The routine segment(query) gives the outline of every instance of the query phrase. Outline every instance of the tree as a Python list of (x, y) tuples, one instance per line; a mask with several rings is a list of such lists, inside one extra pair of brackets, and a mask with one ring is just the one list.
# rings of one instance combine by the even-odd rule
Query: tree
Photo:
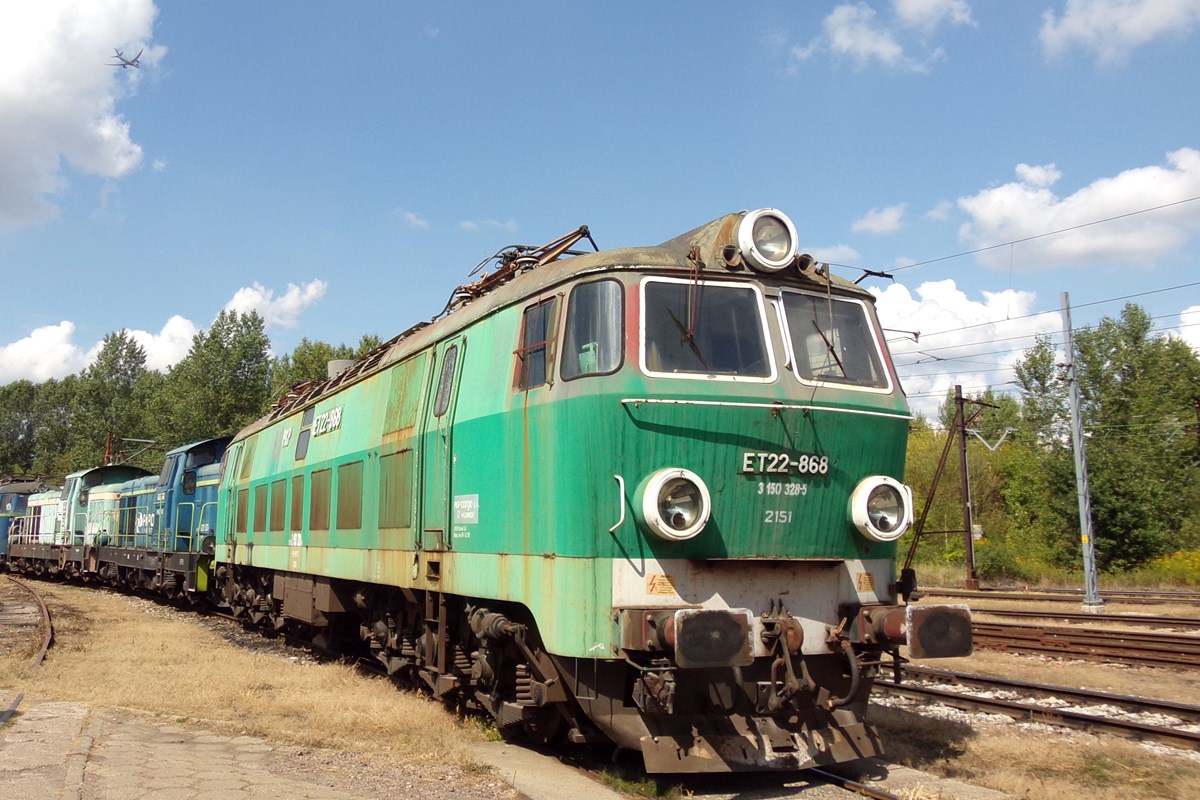
[(72, 410), (80, 378), (72, 374), (61, 380), (51, 379), (38, 385), (33, 405), (34, 429), (34, 455), (32, 469), (34, 474), (60, 479), (75, 469), (69, 450), (71, 435)]
[(0, 474), (27, 474), (31, 471), (35, 453), (35, 426), (34, 405), (37, 393), (35, 385), (27, 380), (19, 380), (0, 387)]
[(73, 400), (70, 433), (70, 453), (72, 462), (79, 467), (101, 465), (108, 436), (136, 438), (146, 438), (147, 424), (144, 407), (134, 402), (135, 388), (146, 372), (144, 350), (126, 329), (105, 336), (95, 360), (81, 372)]
[[(1190, 347), (1177, 339), (1151, 335), (1151, 320), (1141, 307), (1127, 304), (1119, 320), (1104, 318), (1095, 329), (1085, 327), (1075, 335), (1076, 369), (1082, 403), (1081, 415), (1087, 450), (1097, 562), (1102, 569), (1113, 571), (1135, 567), (1157, 556), (1199, 543), (1180, 536), (1180, 530), (1200, 534), (1200, 461), (1195, 436), (1189, 435), (1200, 390), (1200, 360)], [(1022, 395), (1020, 441), (1028, 450), (1011, 465), (1005, 491), (1013, 524), (1038, 527), (1050, 552), (1073, 564), (1078, 560), (1079, 526), (1066, 407), (1066, 389), (1050, 342), (1042, 338), (1016, 368)]]
[(314, 341), (305, 337), (297, 345), (291, 354), (284, 354), (273, 361), (271, 371), (271, 397), (277, 397), (297, 383), (305, 381), (319, 381), (327, 378), (327, 364), (333, 360), (347, 359), (351, 360), (359, 358), (380, 344), (379, 336), (363, 335), (357, 347), (341, 344), (334, 346), (322, 341)]
[(157, 437), (173, 446), (218, 435), (233, 433), (256, 419), (266, 410), (269, 399), (270, 358), (269, 341), (264, 332), (264, 322), (256, 312), (242, 313), (223, 310), (207, 331), (198, 332), (194, 337), (188, 354), (170, 370), (154, 404), (159, 424)]
[(1189, 543), (1181, 542), (1177, 533), (1197, 512), (1194, 487), (1198, 478), (1196, 437), (1187, 433), (1195, 420), (1195, 402), (1200, 393), (1200, 359), (1187, 344), (1177, 339), (1151, 335), (1151, 320), (1144, 310), (1132, 303), (1123, 309), (1120, 320), (1105, 319), (1094, 329), (1086, 329), (1076, 334), (1078, 368), (1084, 425), (1087, 434), (1093, 517), (1098, 562), (1107, 569), (1130, 568)]

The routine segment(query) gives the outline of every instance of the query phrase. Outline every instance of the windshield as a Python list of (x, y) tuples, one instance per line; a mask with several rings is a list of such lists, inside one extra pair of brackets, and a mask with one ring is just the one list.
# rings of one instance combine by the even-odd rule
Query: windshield
[(766, 344), (763, 309), (759, 293), (751, 286), (685, 281), (652, 280), (644, 283), (643, 324), (643, 365), (646, 372), (668, 374), (694, 374), (769, 379), (773, 378), (773, 367)]
[(795, 371), (802, 380), (841, 383), (857, 386), (886, 389), (889, 382), (864, 303), (854, 300), (786, 291), (782, 294)]

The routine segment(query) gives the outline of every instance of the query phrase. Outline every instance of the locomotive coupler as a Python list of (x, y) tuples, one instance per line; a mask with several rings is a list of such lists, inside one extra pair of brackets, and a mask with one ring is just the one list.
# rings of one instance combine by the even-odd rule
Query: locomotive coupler
[(676, 684), (675, 675), (668, 662), (664, 660), (656, 662), (648, 667), (640, 665), (627, 659), (630, 664), (638, 671), (638, 677), (633, 686), (632, 698), (642, 713), (673, 713)]
[[(809, 684), (808, 677), (803, 671), (803, 662), (799, 677), (791, 656), (801, 653), (804, 635), (800, 623), (785, 610), (781, 603), (778, 612), (769, 612), (762, 615), (763, 632), (761, 636), (762, 643), (775, 654), (770, 669), (770, 677), (766, 707), (767, 712), (775, 713)], [(783, 678), (779, 677), (782, 669)]]

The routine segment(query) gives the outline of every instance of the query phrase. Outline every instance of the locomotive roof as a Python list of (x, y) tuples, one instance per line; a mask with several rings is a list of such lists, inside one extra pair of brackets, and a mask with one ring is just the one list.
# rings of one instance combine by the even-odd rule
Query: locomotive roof
[(727, 214), (658, 245), (580, 252), (569, 249), (580, 239), (592, 239), (587, 226), (539, 248), (516, 246), (493, 257), (502, 265), (492, 273), (484, 273), (477, 281), (457, 287), (443, 312), (428, 322), (421, 322), (370, 351), (345, 370), (330, 379), (299, 384), (277, 400), (269, 413), (237, 434), (233, 440), (241, 440), (274, 421), (295, 412), (408, 356), (412, 353), (501, 308), (511, 305), (567, 280), (593, 274), (647, 268), (681, 272), (701, 280), (767, 278), (774, 284), (854, 295), (869, 300), (874, 296), (854, 283), (831, 274), (826, 264), (819, 267), (808, 257), (812, 270), (788, 270), (762, 276), (743, 263), (730, 263), (725, 253), (747, 211)]
[(11, 481), (4, 483), (0, 483), (0, 495), (9, 494), (19, 494), (26, 495), (49, 490), (52, 488), (48, 482), (44, 480), (27, 480), (23, 481)]

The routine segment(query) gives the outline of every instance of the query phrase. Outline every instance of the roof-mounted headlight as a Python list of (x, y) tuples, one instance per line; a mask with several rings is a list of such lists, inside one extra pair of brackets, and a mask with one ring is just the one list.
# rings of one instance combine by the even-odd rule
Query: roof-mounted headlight
[(738, 225), (737, 234), (737, 246), (743, 258), (756, 271), (770, 273), (786, 268), (795, 258), (797, 251), (797, 235), (794, 225), (788, 217), (776, 209), (766, 208), (748, 212)]
[(900, 538), (913, 522), (912, 489), (887, 476), (873, 476), (861, 480), (850, 497), (850, 512), (853, 523), (866, 539), (878, 542), (892, 542)]
[(639, 487), (635, 507), (636, 515), (648, 530), (664, 540), (681, 541), (695, 537), (703, 530), (711, 514), (711, 500), (709, 492), (703, 480), (693, 472), (680, 468), (669, 468), (656, 471), (646, 478)]

